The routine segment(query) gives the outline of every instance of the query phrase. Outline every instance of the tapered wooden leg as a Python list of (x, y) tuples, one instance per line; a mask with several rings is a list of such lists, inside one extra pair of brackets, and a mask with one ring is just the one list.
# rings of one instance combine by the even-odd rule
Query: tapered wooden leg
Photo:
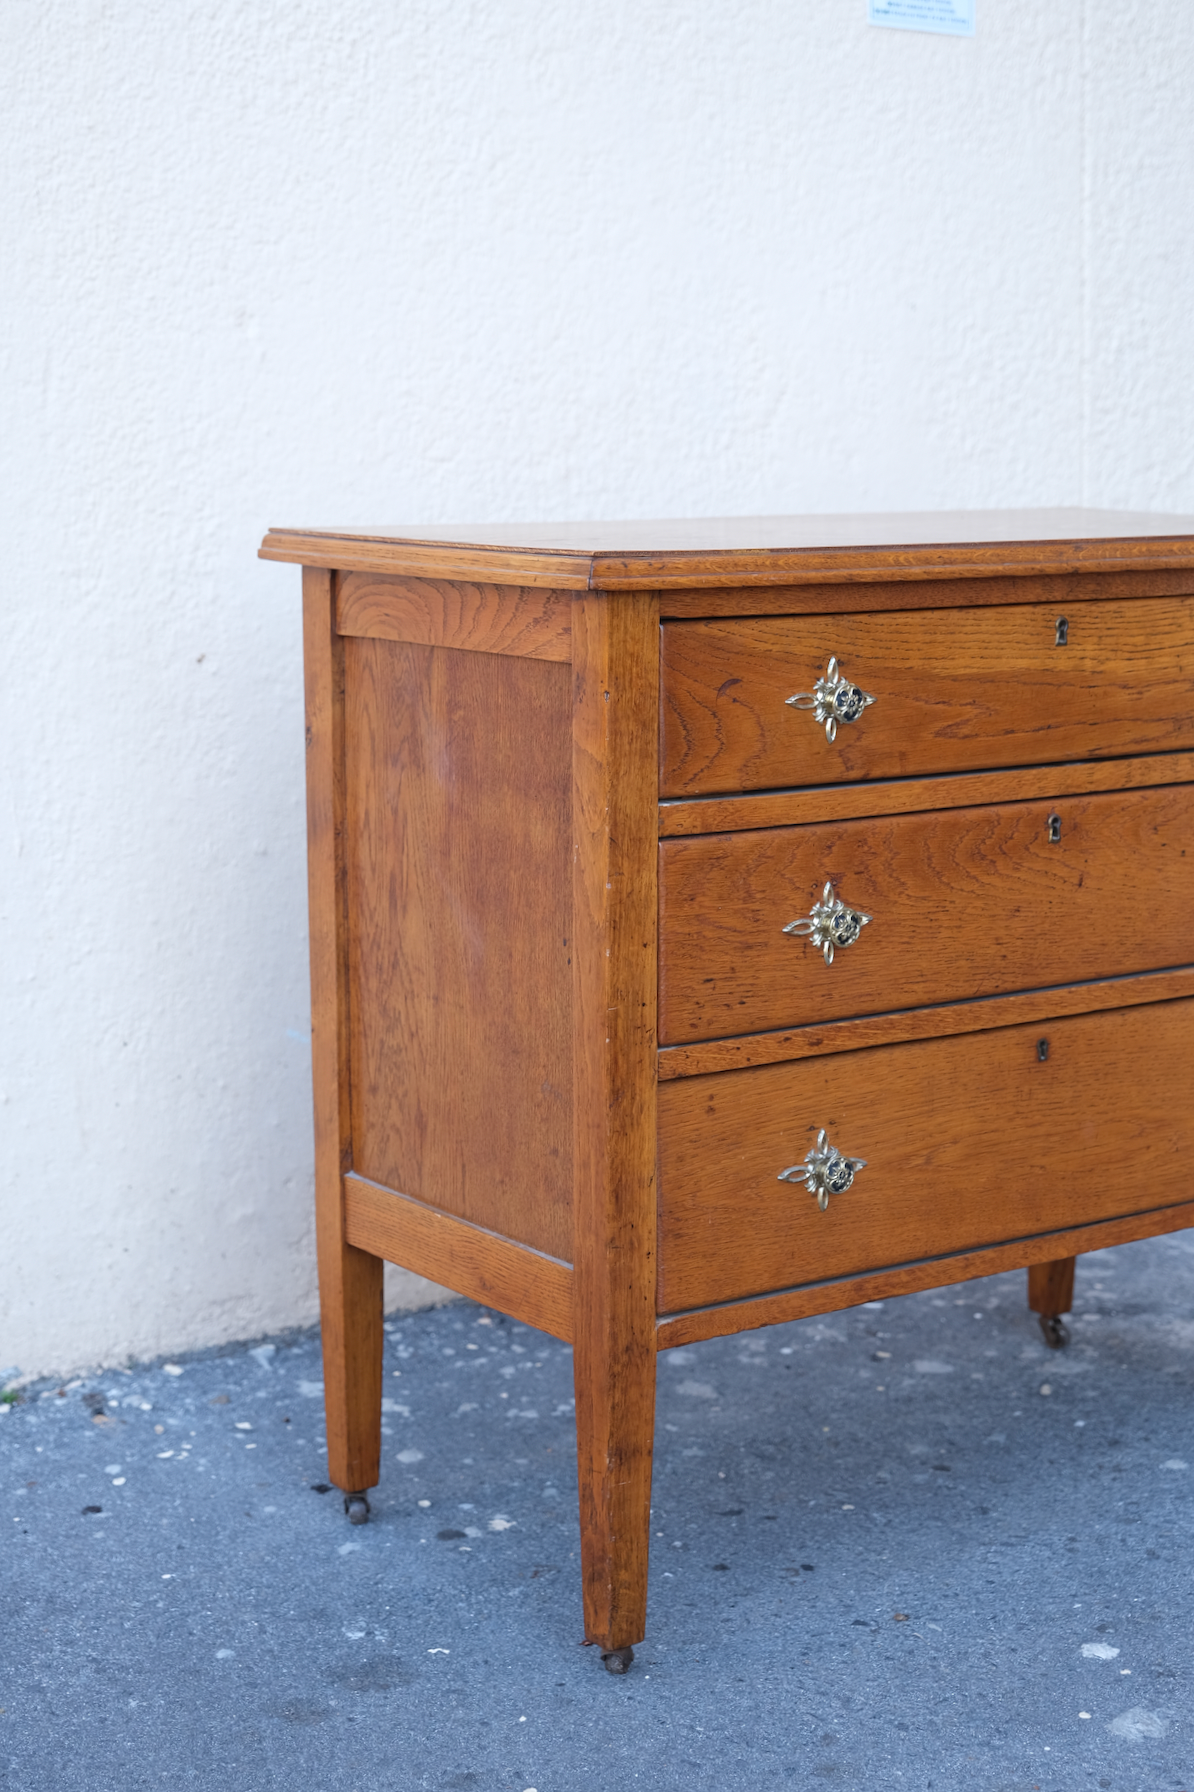
[(655, 601), (646, 593), (580, 594), (572, 605), (574, 884), (573, 888), (574, 1294), (573, 1330), (586, 1640), (600, 1644), (607, 1668), (623, 1673), (645, 1631), (655, 1376), (656, 1251), (655, 1124), (657, 847), (658, 617)]
[(1059, 1316), (1072, 1310), (1076, 1257), (1065, 1258), (1030, 1266), (1028, 1270), (1028, 1303), (1031, 1311), (1050, 1316)]
[[(304, 567), (303, 579), (306, 710), (310, 960), (311, 969), (316, 1226), (330, 1478), (347, 1494), (363, 1494), (379, 1477), (382, 1355), (383, 1260), (346, 1243), (344, 1232), (343, 1175), (352, 1165), (348, 1067), (348, 957), (344, 842), (344, 693), (343, 644), (335, 629), (332, 574)], [(362, 1501), (349, 1514), (358, 1523), (368, 1515)]]
[(601, 1348), (592, 1339), (580, 1344), (574, 1350), (585, 1637), (607, 1652), (622, 1651), (641, 1641), (645, 1636), (653, 1438), (655, 1410), (655, 1353)]
[(1072, 1256), (1030, 1266), (1028, 1270), (1028, 1301), (1030, 1310), (1038, 1314), (1041, 1328), (1046, 1343), (1052, 1348), (1063, 1348), (1070, 1336), (1061, 1318), (1072, 1309), (1076, 1258)]
[(378, 1484), (380, 1464), (383, 1324), (383, 1260), (350, 1245), (330, 1243), (319, 1252), (321, 1327), (328, 1452), (328, 1477), (345, 1495), (364, 1491)]

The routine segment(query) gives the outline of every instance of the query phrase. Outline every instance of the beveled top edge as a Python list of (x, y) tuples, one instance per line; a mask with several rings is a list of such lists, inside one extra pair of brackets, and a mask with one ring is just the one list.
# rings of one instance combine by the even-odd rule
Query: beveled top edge
[(422, 530), (270, 529), (259, 552), (266, 558), (423, 576), (488, 578), (507, 583), (554, 583), (563, 587), (612, 589), (660, 585), (752, 583), (835, 572), (904, 575), (968, 571), (993, 574), (1134, 565), (1194, 566), (1194, 517), (1091, 509), (1026, 509), (608, 522), (451, 526)]
[(1150, 539), (1194, 535), (1194, 516), (1075, 508), (962, 511), (814, 514), (781, 516), (460, 525), (394, 529), (272, 528), (266, 536), (294, 536), (421, 546), (475, 548), (574, 555), (661, 556), (673, 554), (825, 550), (866, 547), (894, 548), (1006, 544), (1070, 540)]

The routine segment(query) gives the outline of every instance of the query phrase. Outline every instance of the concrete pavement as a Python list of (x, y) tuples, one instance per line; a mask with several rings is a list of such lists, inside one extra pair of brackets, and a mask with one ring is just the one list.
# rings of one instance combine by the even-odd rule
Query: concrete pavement
[(350, 1528), (325, 1483), (318, 1338), (312, 1332), (32, 1389), (0, 1419), (1, 1785), (5, 1792), (127, 1792), (148, 1787), (335, 1792), (624, 1792), (762, 1792), (810, 1785), (972, 1792), (1176, 1792), (1194, 1787), (1194, 1592), (1188, 1567), (1194, 1452), (1194, 1242), (1179, 1235), (1081, 1260), (1070, 1351), (1045, 1351), (1019, 1273), (670, 1353), (661, 1359), (649, 1637), (625, 1679), (610, 1677), (581, 1642), (570, 1353), (556, 1342), (464, 1303), (398, 1319), (387, 1334), (384, 1473), (368, 1526)]

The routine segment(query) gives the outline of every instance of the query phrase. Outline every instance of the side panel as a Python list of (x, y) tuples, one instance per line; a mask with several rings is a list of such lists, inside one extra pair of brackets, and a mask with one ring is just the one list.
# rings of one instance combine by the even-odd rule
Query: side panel
[(572, 1258), (571, 897), (571, 672), (567, 664), (373, 639), (344, 639), (347, 784), (346, 819), (353, 1163), (358, 1175), (567, 1261)]

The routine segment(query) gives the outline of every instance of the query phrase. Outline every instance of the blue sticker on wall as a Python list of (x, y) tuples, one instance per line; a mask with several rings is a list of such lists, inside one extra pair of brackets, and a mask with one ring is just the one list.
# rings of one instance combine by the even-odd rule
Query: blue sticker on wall
[(868, 22), (873, 25), (897, 29), (972, 37), (975, 33), (975, 0), (868, 0)]

